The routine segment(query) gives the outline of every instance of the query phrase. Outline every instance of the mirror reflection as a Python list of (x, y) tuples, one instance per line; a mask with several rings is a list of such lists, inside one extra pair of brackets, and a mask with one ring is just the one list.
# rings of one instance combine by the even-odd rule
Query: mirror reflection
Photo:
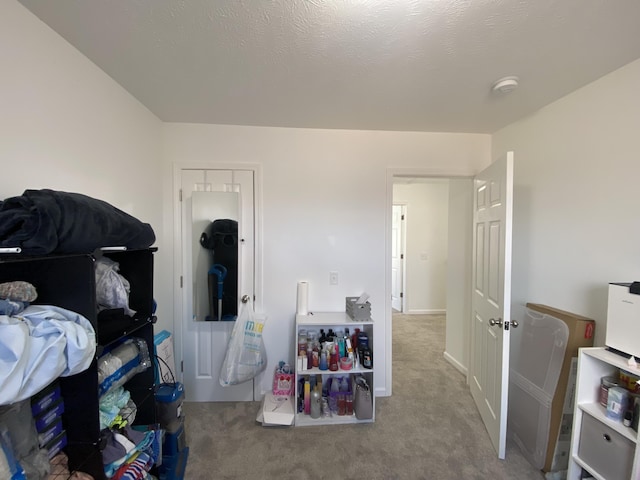
[(193, 264), (193, 314), (196, 321), (223, 321), (236, 319), (238, 308), (238, 248), (239, 194), (235, 192), (225, 192), (199, 191), (192, 194), (192, 222), (193, 242), (192, 246)]

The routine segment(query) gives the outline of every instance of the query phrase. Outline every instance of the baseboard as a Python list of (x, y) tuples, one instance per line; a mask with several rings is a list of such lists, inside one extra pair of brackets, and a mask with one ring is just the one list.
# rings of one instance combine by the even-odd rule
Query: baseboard
[(389, 396), (387, 391), (385, 387), (374, 388), (374, 393), (375, 397), (385, 397)]
[(410, 315), (432, 314), (446, 314), (446, 309), (424, 309), (420, 310), (412, 310), (405, 312), (405, 314)]
[(443, 355), (444, 355), (445, 360), (453, 366), (464, 375), (467, 376), (468, 372), (467, 368), (460, 363), (453, 357), (445, 351)]

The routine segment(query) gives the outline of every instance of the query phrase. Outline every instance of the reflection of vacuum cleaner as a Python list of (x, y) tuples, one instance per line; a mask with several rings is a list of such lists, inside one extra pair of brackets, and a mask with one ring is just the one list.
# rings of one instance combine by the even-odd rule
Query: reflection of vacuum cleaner
[[(218, 316), (217, 318), (220, 322), (222, 319), (222, 309), (224, 286), (224, 280), (227, 275), (227, 269), (222, 265), (218, 264), (214, 264), (210, 269), (208, 273), (209, 277), (209, 285), (210, 291), (212, 286), (211, 276), (215, 276), (217, 280), (216, 282), (217, 286), (216, 294), (217, 302), (217, 310)], [(211, 290), (209, 293), (211, 299), (213, 298)]]
[(211, 266), (208, 272), (209, 314), (205, 319), (214, 321), (227, 320), (235, 321), (238, 311), (238, 221), (230, 219), (218, 219), (212, 221), (200, 237), (200, 243), (203, 248), (211, 251)]

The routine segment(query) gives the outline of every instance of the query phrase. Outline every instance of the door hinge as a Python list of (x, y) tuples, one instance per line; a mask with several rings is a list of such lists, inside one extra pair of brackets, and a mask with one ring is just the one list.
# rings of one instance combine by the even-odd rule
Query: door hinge
[(185, 372), (184, 371), (184, 361), (181, 361), (181, 373)]
[(405, 216), (403, 213), (401, 216), (401, 220), (405, 220)]
[(182, 189), (180, 189), (179, 192), (179, 201), (182, 202)]
[(400, 258), (401, 260), (404, 259), (404, 254), (400, 254)]
[(180, 276), (180, 288), (183, 288), (183, 276)]
[(403, 298), (403, 292), (400, 293), (400, 298)]

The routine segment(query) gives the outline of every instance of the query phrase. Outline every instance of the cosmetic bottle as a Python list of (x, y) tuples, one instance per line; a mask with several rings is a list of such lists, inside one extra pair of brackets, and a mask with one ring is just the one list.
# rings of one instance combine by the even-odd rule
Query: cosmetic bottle
[(319, 365), (319, 369), (322, 370), (328, 370), (327, 353), (323, 350), (320, 354)]
[(340, 384), (339, 390), (342, 392), (347, 392), (349, 391), (349, 387), (348, 378), (346, 377), (342, 377)]
[(345, 356), (346, 356), (346, 354), (345, 341), (343, 337), (339, 337), (338, 340), (339, 357), (341, 358)]
[(315, 419), (321, 417), (321, 401), (322, 397), (320, 392), (319, 385), (316, 385), (311, 394), (310, 416)]
[(373, 356), (371, 348), (367, 346), (361, 350), (362, 356), (362, 366), (367, 369), (372, 369), (373, 367)]
[(335, 335), (332, 328), (329, 328), (327, 335), (327, 341), (332, 342), (334, 341), (335, 337)]
[(319, 367), (319, 350), (318, 345), (316, 342), (313, 347), (312, 354), (312, 366), (315, 367)]
[(309, 378), (305, 379), (304, 388), (304, 413), (306, 414), (310, 414), (311, 399), (310, 396), (311, 396), (310, 383)]
[(358, 342), (358, 336), (360, 332), (360, 330), (359, 328), (355, 328), (354, 333), (351, 338), (352, 349), (357, 350)]
[(333, 376), (331, 380), (331, 385), (330, 390), (332, 393), (336, 393), (339, 392), (340, 388), (340, 384), (339, 379), (335, 376)]
[(329, 370), (331, 371), (335, 371), (339, 370), (339, 353), (337, 348), (336, 346), (330, 356), (329, 365)]

